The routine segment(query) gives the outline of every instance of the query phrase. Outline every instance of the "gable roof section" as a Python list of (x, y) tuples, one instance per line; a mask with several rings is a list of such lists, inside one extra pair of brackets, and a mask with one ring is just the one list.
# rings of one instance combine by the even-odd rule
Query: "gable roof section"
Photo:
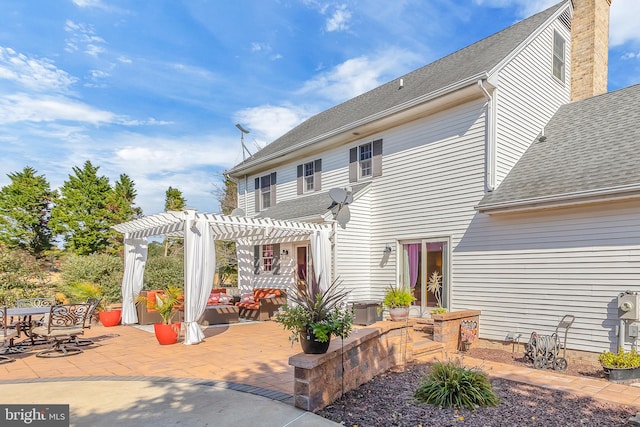
[[(278, 203), (274, 206), (257, 214), (256, 218), (270, 218), (276, 220), (297, 220), (320, 219), (330, 211), (328, 208), (333, 203), (328, 191), (298, 198), (284, 201)], [(352, 193), (355, 201), (363, 190), (369, 187), (371, 183), (367, 182), (352, 186)]]
[(544, 130), (544, 138), (537, 138), (494, 192), (487, 194), (476, 208), (481, 212), (493, 212), (518, 209), (527, 209), (588, 202), (625, 197), (640, 197), (640, 97), (640, 84), (562, 106), (552, 118)]
[[(473, 83), (478, 79), (487, 77), (487, 73), (497, 66), (525, 41), (534, 32), (559, 10), (568, 7), (569, 1), (565, 0), (560, 3), (456, 52), (316, 115), (302, 123), (271, 143), (248, 159), (230, 169), (228, 173), (233, 174), (276, 156), (281, 155), (301, 144), (310, 143), (333, 131), (381, 113), (430, 94), (435, 94), (457, 84), (468, 80)], [(399, 89), (398, 82), (399, 78), (403, 79), (403, 87)]]

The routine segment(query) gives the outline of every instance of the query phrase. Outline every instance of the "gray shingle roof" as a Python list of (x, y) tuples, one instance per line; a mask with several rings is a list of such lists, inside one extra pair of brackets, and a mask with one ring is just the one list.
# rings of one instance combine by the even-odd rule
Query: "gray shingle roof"
[(432, 63), (400, 77), (405, 85), (402, 89), (398, 89), (398, 78), (392, 81), (316, 115), (302, 123), (271, 143), (248, 159), (232, 168), (229, 173), (242, 169), (245, 164), (250, 164), (280, 152), (296, 144), (307, 141), (313, 138), (415, 99), (424, 96), (473, 77), (490, 71), (513, 51), (558, 10), (568, 5), (566, 0), (514, 25)]
[(546, 140), (536, 139), (495, 191), (486, 195), (478, 206), (481, 211), (496, 205), (523, 204), (526, 200), (554, 197), (586, 197), (595, 192), (628, 191), (640, 183), (640, 84), (562, 106), (552, 118), (544, 130)]
[[(287, 220), (302, 219), (314, 217), (320, 217), (328, 212), (328, 207), (332, 204), (332, 200), (329, 195), (328, 191), (289, 200), (283, 201), (268, 209), (259, 213), (256, 217), (266, 217), (277, 220)], [(363, 183), (352, 186), (352, 194), (356, 197), (364, 189), (370, 185), (370, 183)]]

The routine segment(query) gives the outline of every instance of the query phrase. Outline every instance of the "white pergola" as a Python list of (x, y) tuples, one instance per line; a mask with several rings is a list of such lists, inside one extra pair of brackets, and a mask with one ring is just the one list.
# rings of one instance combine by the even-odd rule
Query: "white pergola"
[(249, 218), (197, 212), (193, 210), (186, 210), (181, 212), (168, 212), (144, 217), (114, 226), (114, 229), (124, 234), (125, 251), (122, 287), (123, 304), (122, 323), (127, 324), (138, 323), (135, 301), (143, 286), (144, 269), (147, 256), (147, 238), (157, 236), (180, 237), (184, 239), (184, 302), (185, 344), (197, 344), (205, 338), (196, 321), (204, 314), (207, 300), (212, 288), (215, 271), (215, 240), (233, 240), (243, 244), (256, 245), (310, 240), (315, 273), (321, 280), (320, 286), (325, 288), (330, 281), (331, 271), (331, 226), (326, 224), (274, 220), (267, 218)]

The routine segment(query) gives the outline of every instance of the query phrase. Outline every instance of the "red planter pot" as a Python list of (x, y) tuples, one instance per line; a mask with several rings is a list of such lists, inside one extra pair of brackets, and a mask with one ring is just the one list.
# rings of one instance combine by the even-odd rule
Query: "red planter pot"
[(180, 323), (167, 324), (158, 323), (154, 325), (154, 331), (159, 344), (164, 345), (168, 345), (177, 343), (179, 333), (180, 329)]
[(110, 327), (118, 325), (120, 323), (121, 315), (121, 310), (117, 309), (116, 310), (104, 311), (99, 312), (99, 318), (101, 323), (106, 327)]

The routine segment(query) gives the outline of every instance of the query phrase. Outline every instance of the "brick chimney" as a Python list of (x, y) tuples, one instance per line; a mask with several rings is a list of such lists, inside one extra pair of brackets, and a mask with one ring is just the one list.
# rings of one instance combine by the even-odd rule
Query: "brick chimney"
[(571, 28), (572, 41), (571, 46), (572, 51), (571, 66), (571, 100), (575, 101), (584, 99), (607, 92), (608, 70), (608, 56), (609, 20), (611, 0), (572, 0), (574, 10)]

